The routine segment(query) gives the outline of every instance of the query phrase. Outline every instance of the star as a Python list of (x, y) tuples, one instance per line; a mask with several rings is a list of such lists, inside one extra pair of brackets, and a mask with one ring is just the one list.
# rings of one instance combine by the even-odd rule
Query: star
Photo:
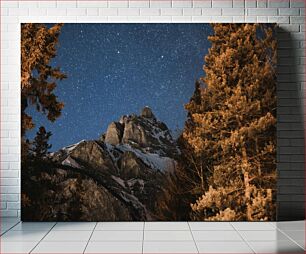
[(117, 121), (123, 115), (138, 113), (145, 105), (149, 105), (158, 119), (166, 123), (171, 130), (183, 128), (186, 117), (184, 106), (189, 100), (194, 90), (194, 81), (203, 75), (204, 56), (210, 46), (207, 36), (211, 34), (212, 30), (210, 24), (86, 24), (66, 24), (62, 27), (57, 48), (56, 56), (52, 61), (52, 66), (58, 67), (67, 75), (67, 79), (57, 82), (55, 94), (64, 105), (62, 116), (53, 123), (49, 123), (44, 115), (39, 115), (34, 118), (36, 126), (44, 125), (53, 134), (50, 140), (53, 151), (84, 139), (96, 139), (105, 132), (110, 122)]

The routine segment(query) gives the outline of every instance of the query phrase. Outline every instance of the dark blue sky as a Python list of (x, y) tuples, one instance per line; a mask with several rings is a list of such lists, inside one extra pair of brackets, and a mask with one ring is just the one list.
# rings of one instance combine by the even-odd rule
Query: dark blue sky
[(69, 77), (65, 80), (57, 82), (58, 86), (55, 92), (59, 99), (65, 103), (65, 107), (62, 112), (62, 116), (53, 123), (49, 122), (46, 117), (31, 110), (36, 126), (28, 135), (32, 138), (41, 124), (54, 134), (50, 140), (53, 151), (84, 139), (97, 139), (106, 129), (109, 123), (119, 119), (120, 115), (138, 113), (145, 106), (150, 106), (157, 118), (166, 123), (172, 131), (183, 128), (186, 115), (184, 104), (188, 102), (194, 90), (194, 83), (197, 78), (204, 75), (202, 68), (204, 63), (204, 57), (207, 53), (210, 45), (206, 37), (213, 33), (210, 24), (65, 24), (62, 29), (56, 57), (51, 65), (58, 66)]

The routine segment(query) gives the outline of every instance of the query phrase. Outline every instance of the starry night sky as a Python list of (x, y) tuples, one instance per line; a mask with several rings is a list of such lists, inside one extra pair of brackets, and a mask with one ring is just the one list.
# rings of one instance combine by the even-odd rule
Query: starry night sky
[(186, 113), (183, 105), (188, 102), (194, 90), (194, 84), (196, 79), (205, 74), (202, 69), (204, 62), (204, 57), (207, 53), (210, 45), (206, 37), (213, 33), (210, 24), (65, 24), (60, 35), (57, 56), (52, 62), (52, 66), (59, 66), (68, 77), (65, 81), (57, 81), (58, 86), (55, 93), (65, 104), (62, 114), (54, 123), (50, 123), (45, 116), (30, 109), (30, 113), (33, 117), (36, 127), (27, 135), (32, 138), (41, 124), (53, 133), (50, 142), (52, 146), (51, 151), (57, 150), (62, 147), (75, 143), (83, 139), (96, 139), (105, 132), (109, 123), (118, 120), (121, 115), (134, 113), (138, 114), (145, 105), (151, 107), (155, 115), (159, 120), (164, 121), (173, 132), (183, 129)]

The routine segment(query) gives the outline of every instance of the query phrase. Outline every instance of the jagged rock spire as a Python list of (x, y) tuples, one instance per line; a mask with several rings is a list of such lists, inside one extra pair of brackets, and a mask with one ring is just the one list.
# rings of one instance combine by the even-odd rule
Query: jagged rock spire
[(150, 118), (155, 119), (155, 117), (150, 107), (146, 106), (142, 109), (141, 114), (141, 116), (146, 118)]
[(122, 124), (121, 124), (117, 122), (113, 122), (108, 126), (107, 131), (105, 137), (105, 142), (110, 144), (113, 145), (118, 145), (121, 141), (123, 134), (123, 128)]

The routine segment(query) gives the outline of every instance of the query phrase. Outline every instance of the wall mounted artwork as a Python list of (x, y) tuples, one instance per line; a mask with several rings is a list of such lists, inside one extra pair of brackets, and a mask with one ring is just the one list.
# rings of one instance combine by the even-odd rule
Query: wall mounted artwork
[(22, 190), (22, 221), (270, 221), (276, 219), (276, 45), (275, 26), (270, 24), (49, 24), (25, 23), (21, 25), (21, 104)]

